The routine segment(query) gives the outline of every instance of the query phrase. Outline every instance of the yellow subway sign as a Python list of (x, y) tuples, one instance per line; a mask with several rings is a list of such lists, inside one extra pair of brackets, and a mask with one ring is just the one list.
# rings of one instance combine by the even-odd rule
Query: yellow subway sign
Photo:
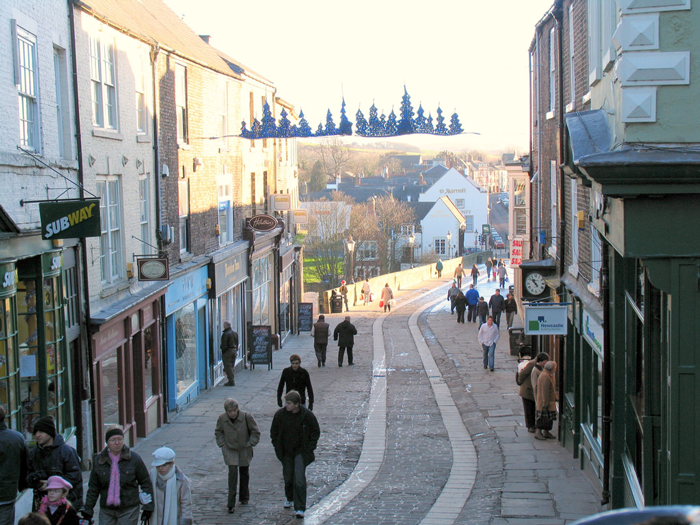
[(97, 237), (101, 235), (100, 220), (100, 207), (98, 198), (89, 200), (49, 202), (40, 203), (40, 210), (42, 238), (47, 240), (92, 237)]

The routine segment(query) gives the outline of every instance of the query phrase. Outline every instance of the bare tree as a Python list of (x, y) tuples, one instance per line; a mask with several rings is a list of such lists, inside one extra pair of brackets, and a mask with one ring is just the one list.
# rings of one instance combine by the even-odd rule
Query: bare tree
[(328, 137), (323, 140), (320, 145), (319, 152), (320, 159), (325, 173), (332, 177), (339, 176), (347, 167), (352, 157), (352, 153), (349, 147), (345, 146), (339, 137)]
[(386, 195), (375, 199), (375, 210), (377, 219), (380, 257), (382, 264), (382, 273), (390, 272), (394, 270), (396, 261), (396, 244), (401, 235), (402, 226), (407, 225), (413, 225), (415, 222), (415, 215), (412, 208), (406, 203), (395, 199), (390, 195)]

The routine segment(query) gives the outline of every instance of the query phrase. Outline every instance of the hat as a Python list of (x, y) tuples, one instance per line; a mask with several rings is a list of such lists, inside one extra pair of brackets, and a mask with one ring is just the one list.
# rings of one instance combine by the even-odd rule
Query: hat
[(345, 282), (347, 281), (341, 280), (341, 284), (343, 284), (343, 285), (347, 283)]
[(108, 429), (105, 436), (105, 441), (107, 442), (112, 437), (116, 436), (120, 436), (124, 437), (124, 433), (122, 429), (118, 427), (115, 426)]
[(54, 419), (50, 416), (45, 416), (38, 419), (35, 423), (33, 429), (33, 434), (39, 431), (43, 432), (49, 435), (54, 439), (56, 435), (56, 429)]
[(64, 489), (68, 491), (73, 488), (72, 484), (70, 483), (60, 476), (55, 475), (49, 477), (47, 481), (48, 481), (46, 489), (48, 490), (53, 489)]
[(175, 452), (171, 449), (167, 447), (161, 447), (154, 451), (153, 454), (154, 459), (151, 465), (155, 467), (161, 466), (167, 463), (173, 462), (175, 458)]

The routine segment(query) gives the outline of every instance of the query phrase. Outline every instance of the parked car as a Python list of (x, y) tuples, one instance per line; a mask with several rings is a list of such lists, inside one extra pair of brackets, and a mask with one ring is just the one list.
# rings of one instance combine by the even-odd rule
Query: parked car
[(504, 249), (505, 247), (503, 240), (499, 239), (494, 241), (494, 247), (497, 249)]

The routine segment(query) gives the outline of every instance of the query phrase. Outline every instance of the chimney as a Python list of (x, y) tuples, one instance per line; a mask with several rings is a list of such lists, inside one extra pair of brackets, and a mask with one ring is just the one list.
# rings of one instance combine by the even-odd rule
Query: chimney
[(207, 44), (209, 45), (213, 45), (212, 42), (213, 37), (210, 35), (199, 35), (202, 40)]

